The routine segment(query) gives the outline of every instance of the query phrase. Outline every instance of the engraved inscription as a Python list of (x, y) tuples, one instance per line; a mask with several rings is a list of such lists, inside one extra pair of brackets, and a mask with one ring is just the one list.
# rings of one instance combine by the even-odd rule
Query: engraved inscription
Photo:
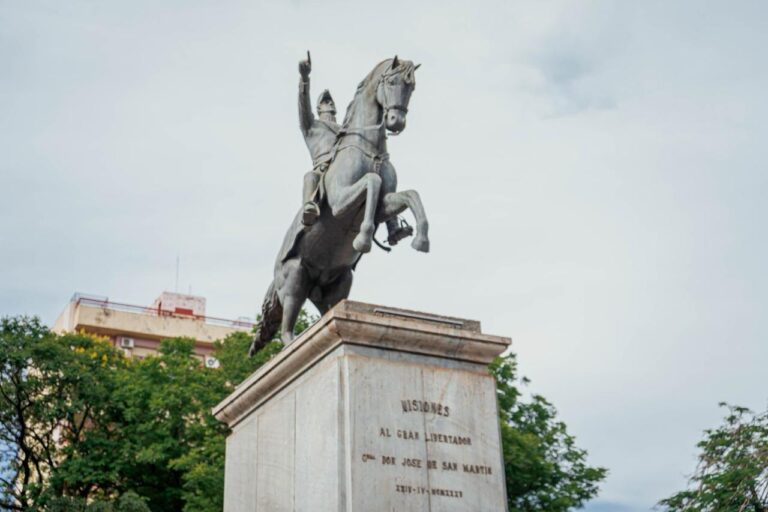
[[(431, 470), (454, 471), (459, 471), (460, 468), (465, 473), (480, 475), (492, 475), (492, 469), (489, 465), (460, 463), (453, 461), (447, 461), (431, 460), (423, 461), (422, 459), (405, 457), (401, 459), (399, 464), (394, 456), (381, 455), (381, 464), (392, 466), (398, 465), (402, 467), (419, 469), (424, 468)], [(373, 454), (365, 453), (361, 457), (363, 462), (376, 461), (377, 457)]]
[[(379, 453), (366, 453), (361, 456), (364, 463), (372, 463), (397, 469), (388, 471), (396, 471), (400, 477), (413, 472), (425, 471), (440, 473), (457, 473), (479, 477), (494, 475), (491, 466), (473, 459), (474, 453), (467, 452), (465, 447), (473, 447), (473, 438), (465, 432), (447, 431), (413, 430), (399, 425), (379, 426), (375, 431), (380, 439), (387, 439), (386, 444), (394, 449), (398, 445), (419, 443), (460, 447), (459, 452), (452, 448), (446, 448), (450, 454), (466, 454), (465, 456), (454, 457), (450, 455), (446, 458), (439, 457), (426, 459), (409, 456), (398, 456), (396, 451), (387, 454)], [(400, 404), (403, 414), (418, 413), (449, 417), (453, 411), (450, 405), (439, 402), (415, 399), (401, 399)], [(457, 499), (465, 499), (463, 490), (402, 483), (393, 484), (395, 492), (408, 495), (428, 494), (433, 496)], [(445, 450), (435, 446), (435, 450), (442, 454)]]
[(441, 496), (455, 498), (463, 498), (463, 492), (459, 490), (436, 488), (430, 488), (422, 486), (416, 486), (401, 484), (396, 484), (395, 487), (396, 492), (407, 494), (430, 494), (434, 496)]
[(451, 435), (439, 433), (425, 433), (425, 441), (435, 443), (446, 443), (458, 445), (471, 445), (472, 443), (470, 436), (463, 436)]
[(491, 475), (492, 471), (491, 467), (483, 465), (462, 464), (463, 469), (465, 473), (479, 474), (486, 475)]
[(407, 400), (401, 400), (402, 409), (404, 413), (418, 412), (435, 414), (446, 417), (450, 416), (450, 407), (438, 402), (434, 402), (416, 399), (411, 399)]
[[(398, 439), (418, 441), (423, 440), (428, 443), (441, 443), (465, 446), (472, 446), (472, 438), (469, 436), (463, 436), (459, 435), (433, 432), (425, 432), (422, 436), (421, 432), (401, 429), (395, 429), (395, 435)], [(379, 427), (379, 437), (389, 438), (393, 437), (391, 428), (386, 427)]]
[[(425, 432), (424, 435), (414, 430), (409, 430), (395, 429), (395, 437), (408, 441), (420, 441), (423, 439), (425, 443), (437, 443), (454, 444), (460, 446), (472, 446), (472, 438), (468, 436), (462, 436), (454, 434), (445, 434), (437, 432)], [(392, 432), (389, 428), (381, 427), (379, 430), (379, 437), (392, 437)]]
[(463, 491), (444, 489), (436, 488), (432, 488), (430, 493), (434, 496), (442, 496), (456, 498), (463, 498)]
[(411, 458), (404, 458), (401, 464), (404, 467), (421, 468), (422, 466), (421, 462), (422, 463), (421, 459)]

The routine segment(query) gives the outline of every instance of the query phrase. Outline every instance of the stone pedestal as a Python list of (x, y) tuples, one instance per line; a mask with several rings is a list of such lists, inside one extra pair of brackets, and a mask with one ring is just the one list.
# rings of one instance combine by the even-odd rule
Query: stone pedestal
[(495, 512), (507, 510), (494, 381), (486, 365), (509, 346), (509, 338), (481, 334), (478, 322), (346, 301), (335, 307), (273, 359), (248, 378), (213, 413), (233, 429), (226, 446), (225, 512), (409, 512), (438, 511)]

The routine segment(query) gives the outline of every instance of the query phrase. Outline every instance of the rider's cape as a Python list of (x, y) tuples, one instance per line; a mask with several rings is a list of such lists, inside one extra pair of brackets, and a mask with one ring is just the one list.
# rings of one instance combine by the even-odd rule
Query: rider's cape
[(279, 254), (278, 260), (281, 264), (291, 257), (294, 252), (294, 250), (304, 233), (305, 227), (301, 222), (302, 212), (300, 209), (286, 234)]

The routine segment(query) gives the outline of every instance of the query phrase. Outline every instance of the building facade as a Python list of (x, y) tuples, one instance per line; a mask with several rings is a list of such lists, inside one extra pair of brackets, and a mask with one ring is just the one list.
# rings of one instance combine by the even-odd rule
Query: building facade
[(204, 297), (168, 292), (163, 292), (150, 307), (114, 302), (107, 298), (75, 293), (53, 326), (53, 331), (58, 333), (73, 332), (84, 332), (107, 337), (129, 357), (144, 357), (158, 353), (161, 340), (176, 337), (187, 337), (195, 340), (195, 353), (208, 367), (216, 367), (219, 363), (210, 355), (213, 350), (213, 343), (234, 332), (251, 332), (255, 321), (244, 318), (233, 320), (205, 316), (206, 301)]

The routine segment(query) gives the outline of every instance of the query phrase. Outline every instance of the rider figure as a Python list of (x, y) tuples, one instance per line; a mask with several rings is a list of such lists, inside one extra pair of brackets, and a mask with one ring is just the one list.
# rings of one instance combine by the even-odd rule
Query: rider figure
[(313, 161), (313, 169), (304, 175), (303, 196), (304, 203), (302, 221), (305, 226), (313, 225), (320, 213), (318, 194), (322, 178), (330, 163), (332, 149), (337, 137), (340, 127), (336, 121), (336, 109), (335, 104), (329, 91), (325, 89), (318, 99), (317, 104), (318, 120), (313, 116), (309, 94), (309, 75), (311, 71), (311, 59), (308, 51), (307, 58), (299, 63), (299, 70), (301, 77), (299, 85), (299, 111), (300, 127)]
[[(300, 78), (299, 89), (299, 111), (300, 127), (313, 161), (313, 169), (305, 174), (303, 184), (303, 203), (302, 223), (306, 226), (312, 226), (320, 215), (320, 201), (321, 181), (331, 162), (334, 145), (341, 127), (336, 122), (336, 107), (331, 95), (327, 89), (323, 91), (317, 101), (318, 120), (313, 116), (309, 94), (311, 66), (311, 57), (307, 51), (307, 59), (300, 61), (299, 66)], [(411, 227), (406, 225), (401, 225), (397, 218), (393, 218), (386, 221), (389, 245), (395, 245), (402, 239), (412, 235), (413, 231)]]

